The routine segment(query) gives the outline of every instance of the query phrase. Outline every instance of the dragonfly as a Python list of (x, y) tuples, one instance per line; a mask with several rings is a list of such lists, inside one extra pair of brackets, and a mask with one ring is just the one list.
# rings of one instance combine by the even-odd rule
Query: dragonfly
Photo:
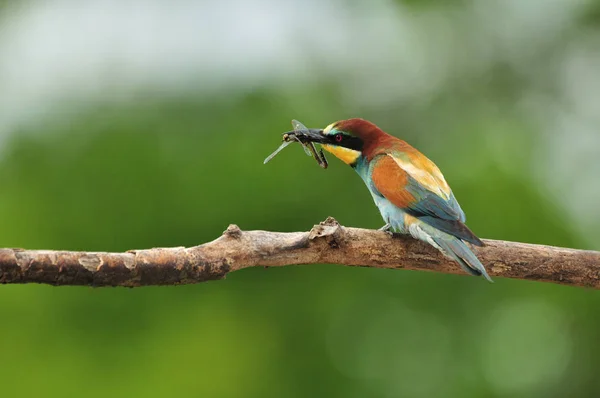
[(292, 120), (293, 131), (289, 132), (283, 134), (283, 143), (271, 154), (265, 159), (263, 164), (265, 164), (275, 157), (280, 152), (286, 147), (292, 143), (297, 142), (301, 144), (306, 154), (315, 158), (320, 167), (324, 168), (324, 169), (328, 167), (328, 162), (321, 148), (319, 152), (315, 147), (313, 142), (303, 142), (301, 138), (306, 137), (309, 129), (300, 122), (296, 120)]

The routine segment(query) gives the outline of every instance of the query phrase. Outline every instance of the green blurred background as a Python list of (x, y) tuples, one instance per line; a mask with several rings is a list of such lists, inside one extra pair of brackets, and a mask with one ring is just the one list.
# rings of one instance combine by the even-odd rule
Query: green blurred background
[[(322, 170), (294, 146), (265, 166), (263, 162), (295, 118), (314, 128), (348, 117), (363, 117), (416, 146), (440, 166), (467, 215), (469, 226), (481, 237), (600, 250), (599, 174), (600, 170), (600, 3), (592, 0), (319, 1), (233, 0), (212, 1), (6, 0), (0, 4), (0, 247), (112, 251), (163, 246), (191, 246), (214, 239), (232, 222), (244, 229), (306, 230), (331, 215), (347, 226), (377, 228), (383, 224), (366, 188), (350, 168), (330, 157), (330, 169)], [(220, 281), (191, 286), (95, 289), (82, 287), (0, 286), (0, 387), (2, 396), (391, 397), (528, 397), (599, 396), (600, 294), (592, 290), (500, 279), (493, 285), (468, 276), (321, 265), (241, 270)]]

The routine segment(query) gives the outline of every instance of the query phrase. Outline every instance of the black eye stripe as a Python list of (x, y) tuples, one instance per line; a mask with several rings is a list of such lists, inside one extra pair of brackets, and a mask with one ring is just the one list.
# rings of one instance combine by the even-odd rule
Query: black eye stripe
[(363, 143), (361, 139), (355, 136), (342, 132), (338, 132), (333, 134), (330, 139), (333, 144), (355, 150), (362, 151)]

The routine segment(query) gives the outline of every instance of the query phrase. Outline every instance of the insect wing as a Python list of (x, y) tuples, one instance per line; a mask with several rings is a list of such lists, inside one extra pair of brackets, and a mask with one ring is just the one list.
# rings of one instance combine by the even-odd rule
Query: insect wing
[(308, 130), (309, 129), (300, 122), (299, 121), (294, 119), (293, 121), (292, 119), (292, 126), (295, 132), (307, 132)]
[[(308, 132), (308, 129), (302, 123), (297, 120), (293, 119), (295, 120), (292, 120), (292, 125), (295, 132), (299, 132), (300, 133), (304, 132)], [(312, 156), (312, 155), (311, 151), (307, 148), (305, 144), (302, 142), (296, 136), (296, 139), (302, 146), (305, 152), (308, 156)]]
[(275, 157), (277, 154), (287, 146), (291, 144), (294, 141), (285, 141), (270, 155), (265, 159), (263, 164), (265, 164)]

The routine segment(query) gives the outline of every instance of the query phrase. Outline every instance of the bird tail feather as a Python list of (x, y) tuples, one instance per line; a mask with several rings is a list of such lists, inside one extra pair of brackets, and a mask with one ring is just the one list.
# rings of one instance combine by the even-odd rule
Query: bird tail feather
[(488, 281), (493, 283), (493, 281), (480, 261), (467, 245), (461, 240), (455, 237), (449, 237), (432, 237), (434, 241), (442, 250), (446, 255), (458, 262), (465, 271), (473, 275), (478, 276), (483, 275)]

